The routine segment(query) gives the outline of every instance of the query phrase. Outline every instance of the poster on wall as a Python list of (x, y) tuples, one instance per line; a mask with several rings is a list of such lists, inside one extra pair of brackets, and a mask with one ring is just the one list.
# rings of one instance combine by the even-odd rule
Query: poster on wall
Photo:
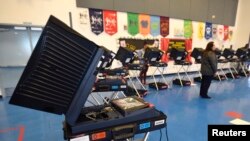
[(192, 38), (192, 30), (193, 32), (192, 25), (192, 21), (188, 20), (184, 20), (184, 37), (187, 38)]
[(204, 37), (204, 32), (205, 30), (204, 23), (200, 22), (198, 24), (198, 33), (197, 31), (198, 36), (197, 34), (198, 39), (202, 40)]
[(150, 34), (150, 16), (148, 15), (140, 14), (139, 17), (139, 28), (140, 34), (144, 35), (142, 36), (148, 36), (146, 35)]
[(139, 33), (139, 27), (138, 14), (134, 13), (127, 13), (128, 18), (127, 16), (128, 24), (128, 33), (132, 35), (133, 36)]
[(88, 9), (81, 9), (79, 12), (79, 19), (80, 25), (84, 25), (84, 26), (88, 25), (89, 21), (89, 16)]
[(185, 39), (169, 39), (169, 47), (170, 49), (173, 48), (185, 49), (186, 45), (185, 47)]
[(155, 43), (155, 39), (148, 39), (142, 40), (144, 39), (138, 39), (124, 38), (120, 38), (119, 41), (119, 46), (120, 46), (124, 47), (124, 45), (131, 50), (135, 51), (134, 50), (142, 49), (144, 46), (144, 42), (145, 42), (150, 45), (154, 45)]
[(104, 30), (107, 34), (111, 35), (115, 35), (113, 34), (117, 33), (117, 13), (118, 12), (109, 10), (105, 10), (103, 11), (104, 25)]
[(89, 15), (90, 21), (91, 30), (94, 34), (98, 35), (103, 32), (103, 11), (98, 9), (91, 9), (90, 7), (89, 11)]
[(224, 26), (222, 25), (218, 25), (217, 28), (217, 39), (221, 41), (224, 39)]
[(208, 39), (212, 38), (212, 23), (210, 23), (206, 22), (205, 29), (205, 39), (210, 40)]
[(217, 39), (217, 25), (216, 24), (212, 24), (212, 37), (214, 40)]
[(160, 35), (160, 17), (156, 16), (150, 16), (150, 31), (152, 36), (156, 36)]
[(160, 17), (160, 34), (164, 37), (168, 36), (169, 34), (169, 17)]
[(224, 26), (224, 40), (223, 38), (224, 41), (228, 40), (229, 34), (229, 27), (225, 25)]

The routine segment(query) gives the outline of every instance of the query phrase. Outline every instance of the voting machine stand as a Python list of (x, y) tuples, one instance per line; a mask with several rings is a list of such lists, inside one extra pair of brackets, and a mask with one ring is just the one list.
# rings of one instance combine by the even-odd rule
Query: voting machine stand
[(242, 47), (243, 48), (238, 48), (236, 52), (236, 56), (238, 57), (239, 61), (238, 66), (239, 64), (239, 68), (238, 71), (240, 76), (244, 76), (246, 77), (250, 76), (250, 73), (247, 69), (245, 63), (250, 57), (249, 56), (250, 53), (248, 48)]
[(223, 58), (221, 60), (222, 55), (222, 51), (218, 49), (216, 49), (215, 52), (218, 62), (218, 71), (219, 69), (217, 76), (214, 77), (214, 80), (221, 81), (226, 80), (228, 79), (224, 70), (222, 69), (225, 69), (225, 65), (226, 66), (228, 62), (227, 60)]
[[(185, 60), (187, 53), (185, 50), (185, 49), (176, 48), (172, 48), (170, 52), (170, 56), (174, 61), (174, 65), (179, 66), (180, 66), (179, 70), (175, 73), (177, 73), (177, 78), (173, 77), (172, 82), (174, 83), (172, 84), (183, 86), (191, 86), (192, 81), (191, 80), (187, 72), (188, 72), (189, 69), (192, 64), (192, 63)], [(183, 77), (181, 77), (180, 72), (183, 71), (184, 73)]]
[(166, 127), (166, 115), (139, 97), (126, 97), (119, 99), (113, 99), (108, 104), (86, 107), (84, 107), (95, 82), (99, 64), (105, 50), (75, 31), (53, 16), (50, 17), (27, 64), (11, 98), (9, 103), (15, 105), (60, 115), (65, 115), (65, 120), (63, 124), (64, 138), (72, 141), (78, 138), (83, 138), (90, 141), (97, 141), (124, 140), (132, 137), (137, 134), (158, 130)]
[(239, 75), (237, 70), (235, 66), (237, 66), (235, 65), (241, 61), (235, 56), (235, 51), (231, 49), (227, 48), (225, 50), (224, 48), (223, 54), (222, 54), (226, 60), (228, 60), (229, 65), (228, 68), (229, 72), (226, 74), (227, 78), (237, 79), (240, 78), (240, 75)]
[[(194, 48), (191, 54), (191, 55), (195, 60), (195, 64), (201, 64), (202, 55), (204, 51), (204, 49), (202, 48)], [(197, 69), (198, 76), (196, 77), (194, 77), (194, 81), (197, 82), (201, 82), (202, 78), (202, 73), (201, 75), (200, 66), (198, 70)]]
[[(138, 77), (140, 72), (143, 68), (144, 67), (143, 64), (136, 63), (138, 64), (133, 63), (135, 59), (135, 55), (136, 55), (133, 50), (131, 50), (128, 48), (123, 47), (119, 47), (118, 51), (117, 51), (115, 59), (119, 60), (123, 65), (125, 67), (123, 67), (128, 73), (128, 75), (126, 76), (129, 80), (132, 87), (128, 86), (128, 92), (131, 93), (136, 93), (138, 97), (143, 97), (147, 95), (147, 90)], [(137, 88), (137, 85), (141, 86), (139, 87), (141, 88)]]
[[(165, 68), (168, 66), (167, 63), (162, 62), (160, 61), (163, 54), (163, 52), (157, 48), (155, 47), (153, 48), (148, 48), (145, 50), (144, 59), (146, 60), (150, 67), (153, 67), (154, 69), (152, 76), (154, 82), (153, 83), (149, 83), (149, 88), (152, 88), (158, 90), (156, 91), (160, 90), (167, 89), (169, 86), (167, 81), (165, 77), (164, 78), (164, 73), (166, 73)], [(160, 73), (160, 77), (157, 82), (156, 78), (156, 72), (158, 72)]]

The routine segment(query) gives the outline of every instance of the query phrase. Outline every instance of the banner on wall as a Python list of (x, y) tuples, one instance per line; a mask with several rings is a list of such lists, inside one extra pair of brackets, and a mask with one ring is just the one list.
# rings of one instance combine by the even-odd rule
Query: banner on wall
[(105, 10), (103, 11), (104, 25), (104, 30), (107, 34), (112, 35), (116, 33), (117, 33), (117, 13), (118, 12), (109, 10)]
[(191, 54), (192, 52), (192, 39), (186, 39), (185, 42), (185, 48), (187, 52), (186, 61), (191, 62), (192, 62)]
[(204, 23), (200, 22), (198, 24), (198, 30), (197, 35), (198, 33), (197, 37), (198, 35), (198, 39), (202, 40), (204, 37)]
[(89, 10), (89, 14), (90, 24), (91, 30), (94, 34), (98, 35), (102, 33), (103, 31), (103, 11), (98, 9), (94, 9), (90, 8)]
[(183, 39), (170, 39), (169, 42), (169, 47), (170, 49), (173, 48), (185, 49), (186, 48), (186, 44), (185, 41), (187, 40)]
[(94, 34), (98, 35), (103, 32), (103, 11), (98, 9), (91, 9), (90, 7), (89, 11), (89, 15), (90, 21), (91, 30)]
[(150, 16), (148, 15), (140, 14), (139, 17), (139, 28), (140, 34), (144, 35), (142, 36), (148, 36), (146, 35), (150, 34)]
[(224, 38), (224, 26), (222, 25), (218, 25), (217, 28), (217, 36), (218, 40), (222, 41)]
[(192, 27), (192, 21), (188, 20), (184, 20), (184, 37), (187, 38), (192, 38), (192, 30), (193, 32)]
[(224, 26), (224, 41), (228, 40), (229, 36), (229, 27), (225, 25)]
[(212, 24), (212, 37), (214, 40), (217, 39), (217, 25), (216, 24)]
[(133, 36), (139, 33), (139, 27), (138, 14), (132, 13), (127, 13), (128, 18), (127, 16), (128, 22), (128, 33), (132, 35)]
[(169, 34), (169, 17), (160, 17), (160, 34), (164, 37), (168, 36)]
[(160, 49), (165, 52), (162, 57), (161, 60), (163, 62), (168, 62), (169, 60), (169, 55), (168, 51), (169, 45), (169, 39), (167, 38), (161, 38), (161, 42)]
[(88, 9), (81, 9), (81, 11), (79, 13), (79, 20), (81, 25), (88, 25), (89, 21), (89, 16)]
[(156, 16), (150, 16), (150, 23), (151, 21), (150, 26), (150, 31), (152, 36), (156, 36), (160, 35), (160, 17)]
[(210, 23), (206, 22), (205, 31), (205, 39), (210, 40), (208, 39), (212, 38), (212, 34), (213, 36), (212, 31), (212, 23)]

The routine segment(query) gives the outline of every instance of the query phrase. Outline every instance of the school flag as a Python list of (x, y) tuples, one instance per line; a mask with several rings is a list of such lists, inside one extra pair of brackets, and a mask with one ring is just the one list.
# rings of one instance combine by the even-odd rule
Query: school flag
[(217, 36), (218, 40), (222, 41), (224, 38), (224, 26), (222, 25), (218, 25), (217, 28)]
[(204, 27), (204, 23), (200, 22), (198, 24), (198, 39), (202, 40), (204, 37), (204, 29), (205, 31)]
[(216, 24), (212, 24), (212, 37), (214, 40), (217, 39), (217, 25)]
[(139, 33), (139, 27), (138, 14), (132, 13), (127, 13), (128, 19), (127, 17), (128, 21), (128, 33), (132, 35), (133, 36)]
[(91, 30), (94, 34), (98, 35), (103, 32), (103, 11), (98, 9), (91, 9), (90, 7), (89, 11), (89, 15), (90, 21)]
[(160, 51), (161, 49), (164, 53), (161, 59), (162, 62), (168, 62), (169, 60), (168, 52), (169, 44), (169, 39), (167, 38), (161, 38), (161, 42), (159, 43), (161, 43), (160, 47)]
[(148, 35), (149, 33), (150, 35), (150, 16), (148, 15), (140, 14), (139, 17), (139, 28), (140, 34), (142, 34), (144, 36)]
[(117, 12), (115, 11), (108, 10), (104, 10), (103, 12), (104, 26), (104, 30), (107, 34), (112, 35), (116, 33), (117, 33)]
[(160, 34), (164, 37), (168, 36), (169, 34), (169, 17), (160, 17)]
[(224, 41), (228, 40), (229, 34), (229, 27), (225, 25), (224, 26)]
[(184, 37), (187, 38), (192, 38), (192, 21), (188, 20), (184, 20)]
[(152, 36), (156, 36), (160, 35), (160, 17), (156, 16), (150, 16), (150, 31)]
[(212, 23), (210, 23), (206, 22), (205, 31), (205, 39), (210, 40), (208, 39), (212, 38)]

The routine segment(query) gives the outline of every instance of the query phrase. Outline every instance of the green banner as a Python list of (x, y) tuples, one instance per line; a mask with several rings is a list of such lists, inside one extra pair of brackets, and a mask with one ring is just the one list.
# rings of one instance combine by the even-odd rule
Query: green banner
[(184, 20), (184, 37), (187, 38), (192, 38), (192, 21), (186, 20)]
[(134, 36), (135, 35), (139, 33), (139, 21), (138, 14), (132, 13), (127, 13), (128, 19), (128, 33)]

